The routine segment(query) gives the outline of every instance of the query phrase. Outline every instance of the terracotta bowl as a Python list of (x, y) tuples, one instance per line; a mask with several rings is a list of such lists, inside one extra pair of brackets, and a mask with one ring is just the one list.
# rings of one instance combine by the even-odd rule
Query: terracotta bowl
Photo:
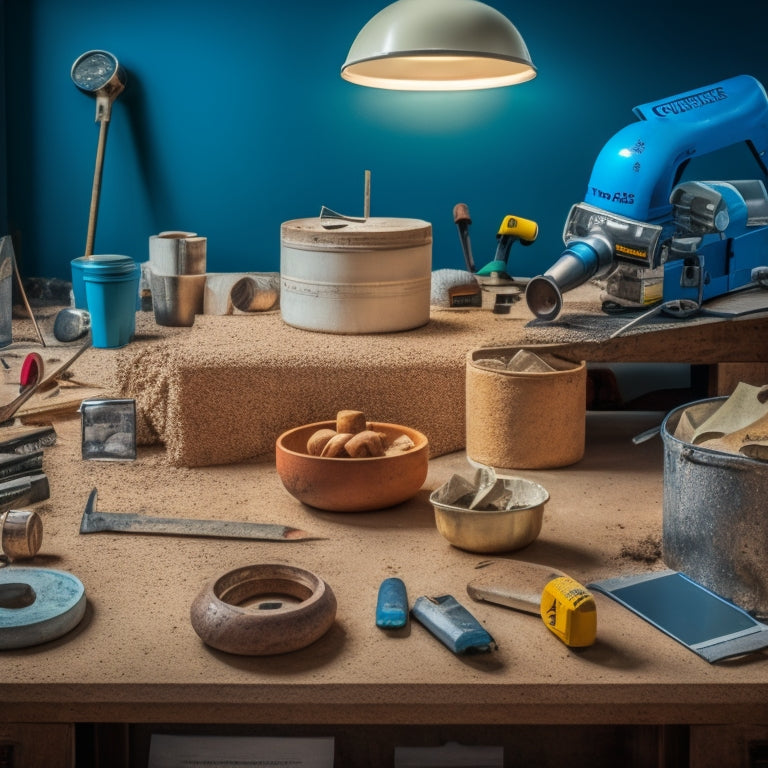
[(347, 512), (376, 510), (396, 505), (413, 497), (421, 488), (428, 474), (429, 446), (425, 435), (411, 428), (395, 424), (372, 422), (371, 429), (385, 434), (392, 440), (405, 433), (414, 443), (415, 447), (401, 454), (372, 458), (330, 458), (309, 455), (306, 451), (307, 440), (315, 431), (325, 428), (335, 429), (335, 421), (326, 421), (301, 426), (284, 432), (276, 441), (276, 463), (277, 471), (286, 490), (301, 502), (326, 511)]

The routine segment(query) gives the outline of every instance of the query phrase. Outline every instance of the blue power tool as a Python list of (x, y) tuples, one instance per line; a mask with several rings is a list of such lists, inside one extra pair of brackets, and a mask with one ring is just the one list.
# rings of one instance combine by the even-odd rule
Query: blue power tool
[[(607, 304), (629, 307), (642, 307), (680, 299), (698, 303), (752, 284), (753, 275), (768, 264), (768, 194), (766, 190), (768, 138), (768, 100), (765, 89), (754, 77), (743, 75), (634, 108), (638, 120), (617, 132), (602, 149), (593, 167), (584, 201), (572, 206), (563, 231), (565, 249), (558, 261), (542, 275), (532, 278), (526, 289), (526, 301), (533, 314), (544, 320), (555, 319), (562, 309), (562, 293), (595, 278), (605, 277)], [(688, 160), (742, 142), (748, 145), (760, 169), (760, 178), (751, 180), (680, 182)]]

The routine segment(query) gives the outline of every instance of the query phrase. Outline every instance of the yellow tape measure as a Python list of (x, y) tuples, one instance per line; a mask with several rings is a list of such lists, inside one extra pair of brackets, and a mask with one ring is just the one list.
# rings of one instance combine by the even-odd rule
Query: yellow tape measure
[(541, 596), (540, 613), (545, 625), (561, 640), (570, 647), (583, 647), (591, 645), (595, 642), (597, 631), (597, 612), (594, 598), (587, 589), (571, 577), (563, 576), (551, 580), (545, 586)]

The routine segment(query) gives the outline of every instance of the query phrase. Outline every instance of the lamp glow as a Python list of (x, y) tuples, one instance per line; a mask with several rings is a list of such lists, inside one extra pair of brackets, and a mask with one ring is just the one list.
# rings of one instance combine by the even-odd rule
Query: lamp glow
[(499, 87), (524, 82), (536, 77), (536, 71), (525, 43), (517, 29), (504, 15), (478, 0), (397, 0), (374, 16), (362, 29), (353, 43), (340, 75), (348, 81), (365, 86), (398, 90), (463, 90)]

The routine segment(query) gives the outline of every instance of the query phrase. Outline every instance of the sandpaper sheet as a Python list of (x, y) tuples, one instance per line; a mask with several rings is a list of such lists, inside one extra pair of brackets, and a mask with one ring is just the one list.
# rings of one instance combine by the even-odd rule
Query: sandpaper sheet
[(768, 625), (763, 624), (746, 612), (690, 579), (680, 572), (665, 570), (609, 579), (593, 583), (587, 586), (612, 598), (709, 662), (714, 662), (768, 648)]

